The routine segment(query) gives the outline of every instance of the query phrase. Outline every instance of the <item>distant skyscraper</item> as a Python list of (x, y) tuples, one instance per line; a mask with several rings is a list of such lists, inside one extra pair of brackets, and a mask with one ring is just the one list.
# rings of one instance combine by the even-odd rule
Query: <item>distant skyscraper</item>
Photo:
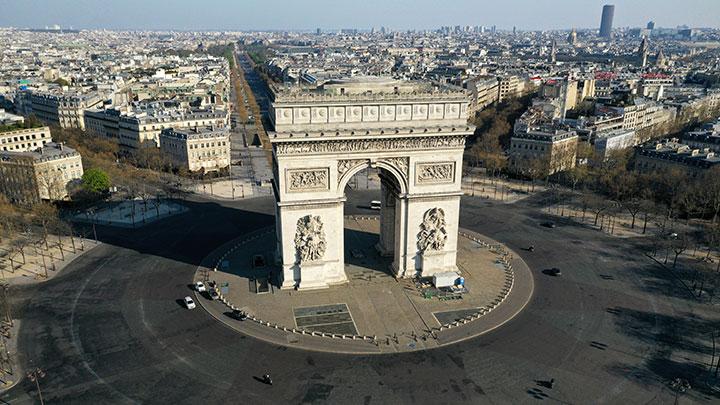
[(321, 28), (317, 28), (316, 31), (316, 35), (321, 35), (322, 33), (322, 32)]
[(647, 24), (646, 28), (649, 30), (653, 30), (655, 27), (655, 22), (653, 21), (649, 21)]
[(552, 41), (550, 53), (548, 60), (548, 62), (553, 64), (556, 63), (557, 59), (557, 44), (555, 39), (552, 40)]
[(513, 26), (513, 35), (517, 34), (516, 33), (516, 26)]
[(614, 13), (614, 5), (603, 5), (602, 15), (599, 35), (600, 37), (611, 38), (612, 36), (612, 28)]

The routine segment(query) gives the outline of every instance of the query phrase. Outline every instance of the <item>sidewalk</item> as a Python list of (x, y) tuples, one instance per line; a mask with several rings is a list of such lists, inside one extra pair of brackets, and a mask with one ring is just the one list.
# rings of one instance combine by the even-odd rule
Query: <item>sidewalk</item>
[[(36, 241), (25, 248), (24, 262), (21, 253), (14, 252), (12, 263), (7, 256), (0, 260), (0, 271), (4, 280), (13, 285), (28, 284), (45, 281), (54, 277), (69, 263), (98, 244), (94, 240), (76, 237), (71, 238), (67, 236), (59, 237), (51, 234), (48, 238), (48, 250), (42, 241)], [(0, 246), (4, 252), (8, 245)]]
[(510, 203), (514, 203), (529, 197), (535, 194), (545, 191), (545, 187), (538, 184), (534, 186), (529, 182), (501, 179), (492, 179), (482, 176), (465, 176), (462, 180), (462, 190), (466, 195)]

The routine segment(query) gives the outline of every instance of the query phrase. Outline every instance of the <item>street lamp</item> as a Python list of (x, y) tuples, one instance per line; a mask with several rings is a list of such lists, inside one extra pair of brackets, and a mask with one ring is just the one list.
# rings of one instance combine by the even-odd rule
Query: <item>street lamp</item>
[(38, 392), (38, 394), (41, 405), (44, 405), (44, 401), (42, 395), (39, 383), (39, 379), (44, 377), (46, 376), (45, 371), (41, 369), (36, 367), (36, 368), (26, 373), (29, 380), (35, 382)]

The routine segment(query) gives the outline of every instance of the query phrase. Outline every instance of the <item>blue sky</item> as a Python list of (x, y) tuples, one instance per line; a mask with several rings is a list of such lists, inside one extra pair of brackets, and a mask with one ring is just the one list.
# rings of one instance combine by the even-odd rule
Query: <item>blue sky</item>
[(358, 28), (386, 26), (393, 29), (434, 28), (444, 25), (496, 25), (500, 28), (545, 29), (577, 27), (598, 28), (603, 3), (615, 4), (615, 26), (644, 26), (648, 20), (654, 20), (658, 26), (669, 27), (685, 24), (694, 27), (720, 27), (720, 0), (488, 0), (204, 0), (0, 0), (0, 27), (41, 27), (58, 24), (64, 27), (122, 29), (235, 30), (275, 29)]

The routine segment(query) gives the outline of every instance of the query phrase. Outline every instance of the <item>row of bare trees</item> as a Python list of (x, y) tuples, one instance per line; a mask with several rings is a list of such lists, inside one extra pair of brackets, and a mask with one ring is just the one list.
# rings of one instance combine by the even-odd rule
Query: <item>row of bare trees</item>
[[(55, 259), (64, 260), (66, 252), (77, 252), (76, 235), (71, 225), (61, 219), (57, 208), (53, 204), (42, 202), (28, 208), (18, 207), (9, 202), (0, 194), (0, 216), (4, 219), (0, 224), (0, 242), (5, 247), (4, 256), (10, 265), (10, 271), (14, 272), (18, 266), (27, 264), (26, 254), (33, 253), (41, 257), (46, 278), (48, 267), (53, 265)], [(55, 258), (51, 248), (59, 247), (59, 257)], [(70, 236), (70, 244), (66, 245), (66, 238)]]

